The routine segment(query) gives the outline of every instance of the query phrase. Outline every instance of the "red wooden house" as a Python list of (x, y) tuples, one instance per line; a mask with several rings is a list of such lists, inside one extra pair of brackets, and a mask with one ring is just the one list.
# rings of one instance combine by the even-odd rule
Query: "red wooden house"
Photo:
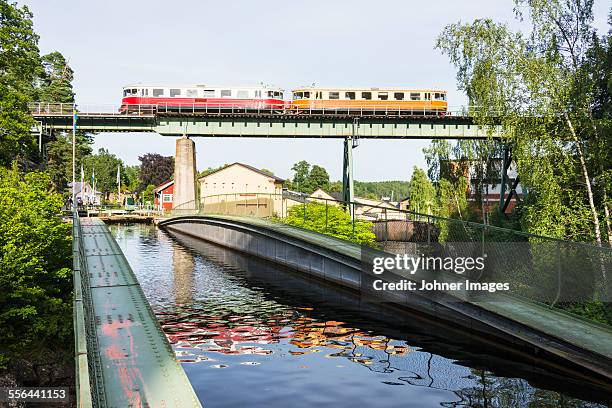
[(164, 211), (168, 211), (172, 210), (173, 204), (173, 194), (174, 182), (173, 180), (169, 180), (156, 187), (154, 191), (154, 203), (155, 209)]

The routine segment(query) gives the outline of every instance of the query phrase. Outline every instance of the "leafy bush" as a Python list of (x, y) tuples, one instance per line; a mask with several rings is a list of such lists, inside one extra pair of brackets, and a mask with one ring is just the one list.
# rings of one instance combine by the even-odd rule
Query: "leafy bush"
[(45, 173), (35, 172), (21, 175), (15, 165), (12, 170), (0, 168), (0, 326), (2, 333), (0, 337), (0, 367), (15, 355), (20, 355), (29, 350), (37, 350), (43, 345), (48, 348), (71, 341), (72, 335), (71, 299), (72, 289), (70, 226), (58, 217), (62, 203), (62, 196), (51, 191), (51, 178)]
[(374, 244), (375, 239), (375, 235), (372, 231), (372, 225), (369, 221), (356, 220), (355, 223), (354, 233), (351, 217), (342, 207), (333, 205), (327, 205), (319, 203), (311, 203), (304, 205), (296, 205), (290, 208), (286, 218), (281, 221), (290, 225), (304, 228), (360, 244), (366, 244), (370, 245)]

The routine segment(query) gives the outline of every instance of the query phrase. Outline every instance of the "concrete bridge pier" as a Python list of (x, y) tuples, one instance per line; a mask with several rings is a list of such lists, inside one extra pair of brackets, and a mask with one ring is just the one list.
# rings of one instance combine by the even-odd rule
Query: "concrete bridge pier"
[(198, 207), (196, 181), (196, 154), (194, 141), (185, 136), (176, 140), (175, 168), (174, 175), (173, 209), (195, 209)]

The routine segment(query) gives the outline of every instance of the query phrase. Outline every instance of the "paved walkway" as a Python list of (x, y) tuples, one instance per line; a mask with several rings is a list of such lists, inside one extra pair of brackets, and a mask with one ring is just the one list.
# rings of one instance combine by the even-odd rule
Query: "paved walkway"
[(92, 301), (86, 307), (87, 318), (95, 320), (95, 338), (88, 337), (89, 355), (93, 360), (94, 372), (103, 389), (98, 392), (102, 407), (202, 407), (186, 375), (178, 362), (148, 303), (128, 262), (104, 223), (98, 218), (81, 218), (81, 233), (86, 261), (86, 278), (83, 283), (83, 295)]

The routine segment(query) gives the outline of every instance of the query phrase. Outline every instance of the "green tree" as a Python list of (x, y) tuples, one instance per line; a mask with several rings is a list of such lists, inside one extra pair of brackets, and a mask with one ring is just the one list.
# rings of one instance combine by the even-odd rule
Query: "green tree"
[(33, 172), (22, 176), (15, 165), (12, 170), (0, 169), (0, 325), (2, 332), (0, 339), (0, 365), (9, 358), (40, 347), (66, 346), (71, 340), (71, 296), (72, 292), (70, 226), (58, 217), (63, 201), (61, 195), (50, 191), (50, 178), (45, 173)]
[(308, 187), (309, 192), (312, 192), (319, 188), (328, 191), (330, 187), (330, 183), (329, 176), (325, 168), (317, 165), (313, 165), (308, 175), (307, 181), (306, 183)]
[(436, 212), (436, 194), (435, 189), (432, 183), (428, 178), (425, 171), (415, 166), (413, 169), (413, 173), (410, 182), (409, 197), (410, 195), (409, 208), (410, 210), (418, 213), (432, 215)]
[(154, 191), (156, 187), (155, 185), (149, 184), (142, 192), (142, 198), (144, 202), (145, 203), (149, 202), (147, 203), (153, 204), (154, 202)]
[(319, 203), (310, 203), (303, 205), (296, 205), (290, 208), (287, 215), (282, 221), (287, 224), (308, 229), (324, 234), (361, 244), (365, 244), (372, 245), (375, 240), (375, 235), (372, 231), (372, 225), (369, 221), (356, 220), (353, 232), (353, 223), (350, 216), (342, 207), (333, 205), (327, 205)]
[(33, 92), (33, 83), (40, 64), (38, 45), (38, 37), (33, 30), (32, 15), (26, 6), (18, 7), (16, 3), (10, 3), (5, 0), (0, 0), (0, 165), (8, 166), (17, 156), (24, 157), (33, 155), (35, 144), (35, 138), (30, 132), (31, 127), (35, 124), (28, 111), (27, 104)]
[(110, 192), (117, 192), (117, 173), (118, 167), (121, 168), (121, 180), (122, 186), (127, 185), (129, 181), (126, 174), (122, 160), (118, 158), (107, 150), (103, 148), (100, 148), (97, 154), (89, 156), (83, 158), (83, 163), (86, 174), (91, 174), (92, 170), (95, 171), (96, 189), (102, 193), (106, 198)]
[(140, 177), (139, 179), (140, 171), (140, 166), (136, 165), (131, 166), (125, 166), (124, 170), (125, 176), (127, 180), (125, 186), (127, 190), (133, 193), (137, 191), (140, 185)]
[(294, 172), (294, 176), (292, 180), (290, 188), (302, 192), (306, 192), (308, 178), (310, 171), (310, 164), (303, 160), (296, 163), (291, 168)]
[(41, 65), (42, 71), (39, 76), (38, 86), (36, 89), (36, 100), (43, 102), (73, 103), (75, 96), (72, 85), (74, 74), (65, 57), (59, 52), (55, 51), (41, 57)]
[(602, 166), (597, 165), (597, 157), (609, 150), (609, 137), (604, 134), (599, 123), (593, 120), (593, 86), (580, 71), (593, 38), (592, 19), (592, 1), (568, 0), (515, 0), (518, 18), (528, 15), (532, 28), (531, 33), (526, 37), (490, 20), (477, 20), (470, 24), (453, 24), (446, 27), (438, 40), (437, 45), (456, 67), (459, 87), (466, 92), (471, 106), (480, 107), (471, 111), (478, 124), (493, 130), (493, 125), (500, 123), (506, 135), (505, 143), (511, 143), (522, 184), (530, 191), (522, 216), (522, 224), (529, 232), (602, 242), (600, 215), (608, 186), (603, 183), (595, 184), (602, 172)]

